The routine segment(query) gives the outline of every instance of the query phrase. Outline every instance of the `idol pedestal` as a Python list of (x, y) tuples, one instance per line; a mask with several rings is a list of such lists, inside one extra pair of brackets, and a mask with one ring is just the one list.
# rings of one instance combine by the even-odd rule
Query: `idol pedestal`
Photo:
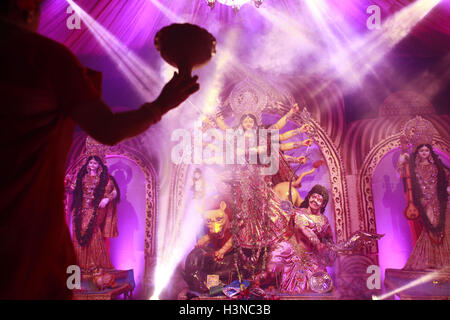
[[(291, 294), (277, 293), (275, 295), (277, 300), (337, 300), (337, 293), (335, 289), (334, 289), (327, 293), (323, 293), (305, 292), (304, 294), (298, 295)], [(231, 299), (222, 294), (215, 296), (211, 296), (207, 294), (203, 294), (198, 296), (193, 297), (188, 293), (190, 292), (189, 288), (184, 288), (178, 295), (178, 300), (229, 300)]]
[(122, 294), (124, 300), (131, 299), (132, 297), (132, 293), (135, 287), (134, 276), (133, 268), (130, 270), (118, 270), (108, 271), (108, 273), (114, 275), (115, 281), (117, 286), (113, 288), (106, 288), (103, 290), (99, 290), (93, 281), (93, 275), (82, 275), (81, 284), (81, 289), (77, 290), (73, 290), (73, 300), (111, 300), (118, 299)]
[(409, 271), (397, 269), (386, 269), (385, 278), (384, 282), (387, 294), (395, 290), (400, 290), (396, 295), (402, 300), (450, 300), (450, 272), (441, 272), (437, 273), (431, 277), (426, 277), (433, 273), (432, 271)]

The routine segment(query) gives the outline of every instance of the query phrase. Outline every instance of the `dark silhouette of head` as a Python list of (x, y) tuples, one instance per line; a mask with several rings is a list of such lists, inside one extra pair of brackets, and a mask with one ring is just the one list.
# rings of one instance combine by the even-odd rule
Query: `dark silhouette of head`
[(41, 10), (40, 7), (43, 0), (30, 0), (26, 1), (14, 0), (0, 0), (0, 16), (14, 23), (22, 26), (28, 29), (36, 32), (38, 28), (39, 24)]

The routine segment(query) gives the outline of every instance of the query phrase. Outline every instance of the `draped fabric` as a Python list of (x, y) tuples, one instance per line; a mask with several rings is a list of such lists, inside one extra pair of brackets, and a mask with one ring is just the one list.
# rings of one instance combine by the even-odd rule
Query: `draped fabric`
[[(450, 209), (448, 204), (445, 212), (446, 218), (443, 234), (443, 238), (435, 240), (436, 236), (429, 232), (426, 227), (421, 228), (423, 229), (403, 270), (415, 270), (440, 269), (450, 267)], [(423, 196), (420, 200), (423, 204), (425, 212), (432, 226), (435, 227), (438, 225), (440, 216), (440, 203), (438, 198), (437, 169), (434, 164), (424, 164), (416, 163), (416, 174)], [(446, 170), (447, 180), (450, 175), (448, 170)], [(419, 220), (423, 223), (422, 219)]]
[(447, 209), (447, 218), (445, 231), (445, 235), (441, 243), (437, 244), (432, 240), (429, 232), (423, 229), (409, 258), (403, 269), (406, 270), (436, 270), (450, 267), (450, 237), (449, 239), (450, 231), (450, 216), (449, 214), (450, 210)]
[(294, 234), (289, 238), (275, 244), (271, 250), (268, 262), (268, 271), (272, 273), (281, 272), (280, 291), (292, 294), (300, 294), (309, 289), (308, 282), (311, 276), (318, 271), (326, 272), (326, 266), (321, 258), (322, 252), (319, 252), (309, 241), (304, 239), (304, 236), (300, 228), (305, 227), (309, 228), (322, 242), (326, 239), (332, 238), (330, 225), (326, 217), (321, 214), (317, 215), (309, 214), (305, 208), (295, 210), (293, 214), (294, 224)]
[[(426, 56), (447, 53), (450, 48), (450, 0), (443, 0), (411, 30), (410, 37), (420, 41), (424, 45), (419, 48), (415, 47), (406, 47), (402, 50), (396, 50), (397, 54)], [(369, 32), (366, 27), (366, 21), (369, 15), (367, 11), (368, 6), (377, 5), (381, 10), (381, 16), (382, 22), (417, 1), (405, 0), (332, 0), (328, 2), (331, 7), (342, 15), (347, 22), (354, 27), (359, 28), (359, 32)], [(429, 50), (421, 50), (425, 48)]]
[[(80, 268), (86, 272), (95, 268), (110, 269), (115, 269), (111, 262), (109, 253), (105, 242), (105, 238), (118, 237), (117, 222), (117, 207), (115, 201), (117, 193), (114, 187), (114, 183), (109, 179), (105, 189), (105, 193), (103, 197), (111, 200), (105, 208), (98, 208), (91, 239), (86, 246), (81, 246), (77, 239), (77, 231), (74, 232), (73, 238), (74, 246)], [(84, 235), (90, 222), (94, 215), (95, 210), (92, 205), (93, 193), (99, 181), (99, 177), (87, 175), (83, 179), (83, 203), (81, 212), (82, 216), (81, 223), (81, 235)], [(77, 230), (75, 224), (73, 230)]]
[[(100, 0), (96, 1), (80, 0), (75, 2), (101, 25), (121, 41), (124, 45), (134, 49), (146, 46), (153, 46), (153, 38), (159, 28), (172, 22), (188, 22), (214, 29), (213, 32), (220, 30), (220, 25), (239, 22), (245, 25), (247, 19), (249, 27), (260, 24), (261, 16), (257, 14), (256, 8), (247, 8), (253, 4), (247, 4), (241, 8), (240, 16), (235, 16), (230, 7), (217, 3), (215, 8), (211, 11), (204, 0), (191, 0), (187, 1), (173, 0), (162, 1), (140, 0)], [(102, 52), (84, 24), (80, 30), (67, 28), (67, 22), (72, 13), (67, 13), (68, 3), (64, 0), (48, 0), (44, 2), (40, 32), (68, 46), (76, 53), (92, 54)], [(383, 21), (414, 2), (409, 0), (326, 0), (328, 10), (333, 12), (333, 16), (340, 17), (353, 29), (362, 33), (369, 32), (366, 27), (366, 21), (368, 17), (367, 8), (372, 5), (380, 6)], [(443, 0), (411, 32), (412, 36), (417, 38), (432, 49), (442, 53), (450, 48), (448, 38), (450, 34), (450, 1)], [(304, 4), (296, 0), (277, 0), (263, 3), (263, 9), (283, 10), (300, 18), (301, 14), (307, 10)]]

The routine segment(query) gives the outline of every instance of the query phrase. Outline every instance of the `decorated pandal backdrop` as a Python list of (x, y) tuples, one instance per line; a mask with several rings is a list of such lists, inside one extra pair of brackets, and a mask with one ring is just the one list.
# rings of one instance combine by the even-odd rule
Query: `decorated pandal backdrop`
[[(104, 210), (94, 210), (105, 242), (88, 252), (95, 256), (82, 267), (85, 283), (77, 297), (87, 299), (113, 298), (121, 294), (138, 299), (158, 298), (162, 299), (217, 298), (245, 295), (286, 299), (370, 299), (374, 297), (393, 298), (391, 291), (418, 280), (414, 288), (396, 292), (396, 298), (432, 297), (440, 299), (450, 296), (448, 270), (427, 279), (428, 274), (450, 265), (449, 222), (439, 231), (422, 230), (431, 240), (421, 239), (416, 220), (408, 220), (404, 213), (408, 200), (408, 176), (399, 161), (403, 153), (412, 153), (419, 140), (430, 143), (435, 153), (448, 168), (450, 164), (449, 116), (442, 111), (442, 101), (434, 97), (443, 85), (434, 76), (439, 64), (424, 78), (412, 83), (387, 84), (359, 83), (361, 87), (357, 93), (349, 93), (348, 73), (321, 72), (323, 65), (313, 70), (308, 69), (313, 62), (297, 61), (296, 55), (306, 60), (299, 50), (288, 45), (281, 48), (295, 52), (276, 59), (267, 43), (260, 46), (259, 41), (276, 41), (266, 24), (271, 13), (289, 11), (301, 15), (292, 1), (282, 1), (258, 13), (256, 8), (245, 5), (237, 13), (218, 2), (213, 11), (205, 4), (174, 2), (165, 4), (155, 1), (119, 1), (113, 6), (99, 1), (94, 6), (85, 1), (77, 1), (83, 11), (108, 30), (103, 35), (119, 41), (116, 48), (98, 40), (95, 32), (89, 33), (85, 16), (82, 30), (57, 29), (52, 33), (44, 11), (42, 32), (69, 45), (86, 65), (103, 73), (103, 97), (117, 111), (127, 110), (122, 105), (134, 105), (152, 99), (172, 70), (162, 62), (154, 48), (148, 44), (158, 29), (171, 22), (184, 21), (198, 24), (210, 30), (218, 40), (217, 53), (211, 64), (195, 72), (203, 79), (201, 92), (140, 136), (111, 147), (101, 145), (77, 130), (67, 166), (66, 185), (67, 222), (77, 243), (76, 223), (71, 206), (79, 172), (93, 154), (98, 156), (106, 166), (113, 186), (106, 198), (110, 199)], [(174, 137), (174, 131), (189, 133), (189, 149), (193, 154), (196, 135), (216, 130), (225, 135), (226, 129), (235, 129), (246, 135), (245, 121), (252, 120), (251, 129), (280, 128), (280, 151), (276, 160), (279, 170), (274, 174), (261, 174), (266, 165), (259, 163), (247, 165), (221, 165), (196, 162), (192, 154), (180, 156), (181, 135)], [(318, 222), (299, 206), (316, 184), (327, 189), (329, 200)], [(414, 260), (435, 255), (440, 257), (433, 265), (402, 270), (414, 252)], [(420, 186), (436, 190), (438, 169), (431, 169), (432, 177), (421, 176), (420, 163), (416, 180)], [(375, 1), (392, 15), (408, 7), (398, 1)], [(299, 230), (304, 227), (310, 229), (312, 238), (302, 239), (299, 249), (290, 230)], [(346, 105), (347, 98), (353, 95), (352, 104), (371, 103), (366, 116)], [(67, 8), (66, 1), (48, 1), (46, 10), (61, 11)], [(448, 216), (448, 207), (442, 215), (433, 190), (431, 197), (434, 217)], [(94, 180), (92, 188), (86, 181), (82, 192), (93, 200), (98, 181)], [(253, 289), (257, 279), (263, 291), (246, 291), (236, 283), (238, 278)], [(345, 6), (350, 20), (357, 26), (358, 11)], [(120, 29), (127, 17), (136, 17), (136, 24)], [(206, 238), (214, 251), (201, 252), (201, 244)], [(327, 249), (312, 249), (315, 235)], [(392, 61), (379, 61), (381, 70), (388, 70)], [(103, 285), (92, 286), (86, 283), (97, 277)], [(214, 143), (206, 140), (201, 145), (202, 153)], [(143, 90), (134, 88), (145, 79), (147, 84)], [(99, 278), (102, 273), (115, 275), (115, 279)], [(139, 29), (137, 25), (146, 25), (152, 20), (153, 27)], [(443, 248), (436, 253), (431, 247), (437, 243)], [(271, 147), (259, 139), (256, 147)], [(414, 246), (422, 246), (422, 253), (413, 251)], [(420, 52), (430, 59), (436, 57), (428, 52)], [(315, 52), (304, 42), (304, 51)], [(106, 225), (117, 231), (106, 234)], [(444, 31), (431, 32), (438, 39)], [(423, 37), (424, 29), (417, 29), (418, 37)], [(366, 2), (361, 1), (359, 10), (365, 9)], [(238, 37), (251, 39), (243, 44)], [(87, 227), (90, 220), (86, 218), (82, 229)], [(301, 75), (291, 69), (306, 70)], [(143, 79), (133, 77), (141, 71)], [(254, 35), (263, 30), (263, 38)], [(118, 61), (110, 53), (115, 50)], [(222, 249), (222, 256), (213, 258)], [(131, 53), (120, 56), (125, 49)], [(255, 54), (259, 50), (263, 60)], [(424, 85), (433, 82), (433, 88)], [(247, 157), (250, 151), (242, 150)]]
[[(303, 175), (301, 185), (296, 188), (301, 199), (305, 199), (312, 187), (318, 183), (329, 191), (330, 201), (323, 214), (328, 218), (335, 243), (344, 243), (359, 230), (385, 235), (380, 240), (367, 242), (364, 246), (339, 256), (328, 272), (333, 281), (331, 290), (324, 290), (325, 294), (312, 296), (319, 299), (336, 298), (369, 298), (385, 289), (383, 285), (377, 290), (367, 288), (368, 269), (372, 264), (381, 268), (381, 284), (384, 283), (386, 269), (402, 269), (411, 253), (414, 241), (408, 222), (403, 213), (407, 202), (402, 180), (397, 169), (400, 153), (400, 138), (408, 121), (427, 121), (434, 133), (433, 148), (445, 165), (450, 165), (447, 123), (446, 117), (437, 116), (427, 100), (415, 92), (400, 92), (389, 98), (380, 110), (379, 118), (355, 123), (348, 131), (352, 138), (341, 145), (347, 156), (343, 156), (325, 130), (308, 110), (299, 111), (288, 120), (280, 134), (299, 128), (306, 123), (311, 128), (288, 141), (298, 142), (300, 147), (283, 152), (283, 157), (297, 159), (288, 165), (290, 169), (288, 177), (295, 172), (294, 180)], [(133, 269), (136, 283), (135, 294), (137, 298), (148, 298), (155, 286), (154, 274), (157, 267), (157, 240), (167, 240), (160, 244), (164, 250), (166, 245), (179, 254), (176, 265), (166, 265), (174, 269), (164, 291), (166, 298), (186, 298), (187, 283), (183, 277), (187, 255), (205, 233), (202, 204), (205, 199), (219, 196), (228, 201), (234, 197), (227, 183), (228, 176), (222, 165), (188, 164), (170, 164), (170, 184), (168, 197), (161, 196), (155, 167), (162, 165), (158, 163), (158, 150), (146, 150), (141, 147), (142, 137), (133, 139), (113, 147), (102, 146), (80, 133), (76, 137), (67, 177), (73, 181), (76, 174), (89, 155), (98, 154), (105, 156), (109, 173), (116, 181), (121, 194), (117, 209), (118, 237), (111, 239), (109, 247), (112, 265), (119, 270)], [(236, 84), (230, 84), (232, 89), (229, 95), (252, 96), (256, 101), (263, 100), (261, 116), (262, 125), (269, 127), (289, 112), (291, 104), (298, 100), (307, 105), (308, 96), (304, 91), (297, 100), (291, 95), (285, 96), (274, 87), (244, 79)], [(290, 292), (294, 298), (311, 297), (311, 290)], [(163, 215), (159, 209), (161, 199), (168, 201), (168, 216)], [(266, 189), (256, 190), (257, 201), (264, 201)], [(159, 218), (164, 222), (166, 230), (155, 228)], [(369, 136), (380, 131), (385, 133), (375, 139)], [(366, 149), (366, 158), (355, 150)], [(423, 110), (420, 114), (422, 118), (409, 110)], [(184, 250), (177, 251), (169, 246), (180, 246)], [(159, 238), (157, 232), (166, 232), (165, 237)], [(373, 143), (368, 145), (360, 139), (367, 139)], [(229, 120), (232, 124), (235, 118), (230, 114)], [(388, 113), (396, 109), (394, 117)], [(265, 89), (259, 91), (258, 84)], [(177, 144), (172, 140), (172, 148)], [(282, 171), (287, 169), (280, 164)], [(237, 177), (239, 183), (242, 176)]]

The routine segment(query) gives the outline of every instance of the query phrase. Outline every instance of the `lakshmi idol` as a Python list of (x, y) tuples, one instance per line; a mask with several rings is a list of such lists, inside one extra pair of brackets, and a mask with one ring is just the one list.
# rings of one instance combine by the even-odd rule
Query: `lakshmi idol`
[(107, 247), (104, 239), (118, 236), (117, 223), (116, 203), (119, 198), (119, 190), (114, 180), (108, 173), (108, 169), (100, 157), (95, 155), (90, 155), (87, 159), (85, 163), (78, 172), (75, 187), (73, 191), (73, 200), (71, 209), (73, 210), (73, 242), (78, 261), (78, 264), (84, 273), (90, 272), (97, 268), (101, 268), (105, 270), (110, 270), (114, 268), (111, 262)]
[(432, 145), (433, 129), (431, 124), (424, 119), (418, 117), (409, 123), (410, 140), (413, 151), (410, 155), (406, 152), (402, 153), (399, 159), (398, 168), (402, 177), (406, 182), (407, 196), (410, 189), (411, 206), (419, 213), (411, 218), (419, 223), (422, 230), (403, 270), (436, 270), (450, 267), (450, 226), (448, 200), (449, 170), (434, 151)]

